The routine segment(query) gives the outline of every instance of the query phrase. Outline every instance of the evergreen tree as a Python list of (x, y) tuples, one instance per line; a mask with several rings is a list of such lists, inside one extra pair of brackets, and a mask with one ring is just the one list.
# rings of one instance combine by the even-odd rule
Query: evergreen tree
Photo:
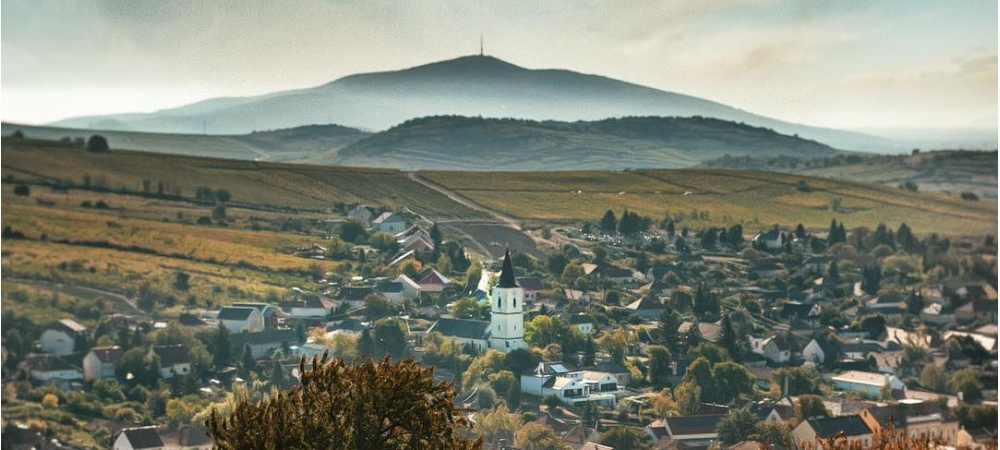
[(739, 341), (732, 323), (729, 314), (723, 314), (721, 333), (719, 344), (729, 353), (730, 358), (737, 360), (740, 356)]
[(368, 327), (362, 331), (357, 343), (358, 353), (367, 357), (375, 357), (375, 342), (372, 337), (370, 329)]
[(807, 232), (802, 223), (798, 223), (796, 227), (794, 233), (797, 239), (803, 239), (807, 236)]
[(432, 227), (429, 233), (434, 249), (431, 258), (432, 261), (436, 261), (440, 257), (442, 244), (443, 244), (443, 237), (441, 232), (436, 222), (432, 226)]
[(276, 358), (273, 363), (271, 371), (270, 378), (272, 385), (278, 388), (286, 388), (288, 383), (287, 377), (283, 366), (280, 359)]
[(213, 353), (213, 362), (216, 367), (223, 367), (228, 366), (231, 362), (231, 343), (228, 330), (224, 325), (220, 324), (217, 331), (214, 336), (212, 341)]
[(512, 411), (516, 411), (520, 407), (521, 399), (521, 390), (519, 382), (515, 381), (516, 382), (511, 383), (506, 394), (506, 399), (507, 408)]
[(243, 346), (240, 367), (240, 373), (243, 378), (248, 381), (251, 380), (255, 367), (255, 362), (250, 345), (248, 343)]
[(600, 225), (601, 230), (606, 233), (614, 233), (617, 227), (617, 219), (613, 211), (608, 209), (601, 220)]

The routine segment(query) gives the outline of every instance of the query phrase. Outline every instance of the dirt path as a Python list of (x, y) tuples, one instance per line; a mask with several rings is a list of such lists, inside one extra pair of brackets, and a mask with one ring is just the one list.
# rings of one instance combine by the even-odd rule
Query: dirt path
[(79, 296), (81, 294), (80, 290), (96, 297), (99, 296), (109, 297), (122, 302), (132, 308), (133, 312), (140, 314), (145, 314), (138, 307), (135, 301), (120, 293), (95, 288), (82, 285), (44, 280), (20, 278), (6, 277), (1, 281), (18, 284), (27, 284), (54, 290), (70, 295)]
[(494, 210), (488, 208), (471, 200), (444, 186), (438, 184), (421, 176), (415, 172), (411, 172), (407, 174), (410, 179), (436, 191), (446, 196), (450, 199), (471, 209), (486, 213), (498, 221), (514, 228), (520, 231), (521, 229), (519, 221), (511, 217)]

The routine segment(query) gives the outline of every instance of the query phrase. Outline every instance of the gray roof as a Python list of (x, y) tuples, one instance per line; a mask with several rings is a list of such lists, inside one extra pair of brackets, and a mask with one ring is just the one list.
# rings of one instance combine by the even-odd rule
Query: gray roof
[(26, 357), (23, 364), (31, 371), (48, 372), (52, 371), (73, 370), (79, 370), (79, 368), (56, 355), (46, 354), (37, 354)]
[(61, 319), (55, 324), (55, 328), (64, 330), (71, 334), (78, 333), (86, 332), (88, 330), (86, 328), (75, 321), (71, 319)]
[(126, 429), (121, 432), (126, 435), (126, 436), (133, 449), (142, 449), (161, 448), (165, 446), (155, 427), (143, 427), (141, 428), (136, 428)]
[(168, 366), (178, 364), (190, 363), (191, 360), (188, 348), (182, 345), (170, 345), (168, 346), (153, 346), (152, 350), (160, 359), (162, 366)]
[(254, 345), (265, 344), (283, 344), (281, 343), (295, 344), (299, 343), (298, 338), (294, 330), (283, 329), (281, 330), (269, 330), (251, 333), (237, 333), (229, 335), (230, 343), (233, 348), (240, 349), (246, 344)]
[(681, 435), (702, 434), (706, 434), (715, 433), (716, 427), (720, 420), (726, 416), (726, 414), (711, 414), (707, 415), (670, 417), (665, 418), (664, 421), (669, 428), (673, 436)]
[(501, 271), (501, 272), (497, 286), (501, 288), (514, 288), (518, 287), (513, 271), (512, 265), (510, 259), (510, 254), (509, 249), (506, 249)]
[(847, 437), (869, 434), (873, 433), (870, 428), (859, 415), (848, 415), (848, 416), (816, 418), (810, 418), (806, 420), (810, 426), (818, 435), (822, 440), (836, 435), (842, 431)]
[(450, 318), (441, 318), (427, 332), (437, 332), (445, 336), (473, 339), (486, 339), (490, 336), (489, 331), (490, 322), (486, 321), (458, 319)]
[(229, 306), (221, 308), (217, 317), (220, 320), (247, 320), (257, 308), (252, 307), (241, 306)]

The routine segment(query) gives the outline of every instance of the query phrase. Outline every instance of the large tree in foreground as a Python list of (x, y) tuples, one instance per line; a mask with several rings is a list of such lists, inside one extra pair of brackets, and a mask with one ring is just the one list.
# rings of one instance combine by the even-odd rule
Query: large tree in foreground
[(422, 369), (415, 360), (408, 359), (393, 363), (387, 357), (377, 363), (370, 359), (350, 364), (338, 359), (328, 359), (325, 354), (321, 360), (314, 358), (311, 364), (300, 362), (301, 384), (258, 402), (241, 401), (228, 417), (221, 417), (213, 411), (206, 423), (217, 449), (326, 449), (331, 448), (362, 449), (479, 449), (483, 440), (472, 441), (460, 435), (459, 430), (472, 425), (452, 403), (455, 392), (449, 382), (434, 383), (432, 369)]

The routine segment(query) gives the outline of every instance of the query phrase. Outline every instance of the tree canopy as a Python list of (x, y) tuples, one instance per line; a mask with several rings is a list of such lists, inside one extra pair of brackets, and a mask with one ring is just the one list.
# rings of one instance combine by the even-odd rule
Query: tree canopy
[(300, 362), (301, 384), (254, 403), (247, 400), (240, 401), (228, 417), (221, 417), (214, 410), (205, 423), (218, 449), (275, 449), (288, 448), (311, 449), (342, 448), (369, 449), (479, 449), (483, 440), (468, 440), (457, 431), (472, 426), (453, 404), (455, 392), (449, 382), (434, 383), (433, 369), (424, 369), (414, 360), (408, 359), (393, 363), (388, 357), (376, 362), (370, 359), (350, 364), (338, 359), (328, 359), (326, 355), (321, 359), (314, 358), (311, 364)]

